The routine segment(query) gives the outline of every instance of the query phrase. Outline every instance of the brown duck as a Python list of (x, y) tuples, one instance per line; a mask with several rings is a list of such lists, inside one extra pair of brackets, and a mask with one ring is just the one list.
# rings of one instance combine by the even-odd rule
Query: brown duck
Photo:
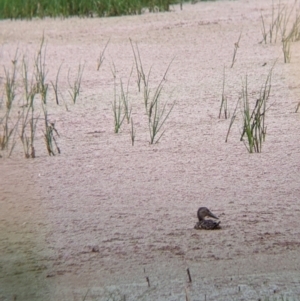
[(205, 217), (208, 216), (217, 219), (219, 218), (211, 212), (208, 208), (204, 207), (201, 207), (198, 209), (197, 216), (199, 220), (194, 227), (194, 229), (198, 229), (211, 230), (220, 229), (221, 227), (219, 226), (220, 222), (216, 222), (210, 219), (207, 219), (206, 221)]

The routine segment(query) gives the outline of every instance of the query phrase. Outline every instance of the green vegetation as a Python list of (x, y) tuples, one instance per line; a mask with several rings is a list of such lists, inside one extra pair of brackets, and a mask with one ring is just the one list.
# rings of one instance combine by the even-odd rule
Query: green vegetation
[(171, 61), (166, 70), (162, 79), (159, 83), (155, 90), (153, 97), (150, 100), (150, 93), (151, 91), (149, 82), (151, 73), (151, 67), (146, 77), (143, 66), (137, 42), (134, 46), (130, 38), (131, 47), (133, 52), (135, 64), (137, 75), (137, 79), (138, 91), (141, 92), (141, 83), (143, 83), (144, 102), (146, 113), (148, 116), (149, 127), (150, 137), (150, 144), (158, 143), (164, 132), (164, 130), (158, 137), (158, 134), (161, 130), (164, 124), (168, 118), (175, 104), (174, 101), (170, 106), (167, 110), (167, 101), (162, 105), (161, 98), (161, 93), (163, 89), (164, 84), (166, 80), (166, 76), (173, 61)]
[(136, 131), (134, 127), (133, 120), (131, 117), (131, 129), (130, 134), (132, 145), (133, 146), (134, 146)]
[[(276, 8), (274, 4), (272, 5), (271, 22), (267, 25), (263, 15), (261, 15), (261, 21), (262, 25), (261, 27), (263, 39), (260, 43), (264, 42), (266, 45), (269, 40), (269, 43), (276, 43), (279, 32), (281, 36), (282, 49), (284, 56), (284, 63), (290, 63), (291, 59), (291, 53), (290, 48), (291, 42), (294, 42), (300, 40), (300, 14), (299, 10), (295, 8), (297, 1), (294, 1), (294, 3), (290, 8), (288, 5), (284, 5), (279, 1)], [(292, 16), (295, 11), (294, 17)]]
[(248, 86), (247, 75), (242, 85), (241, 97), (238, 100), (236, 108), (231, 119), (225, 142), (227, 142), (230, 130), (236, 118), (237, 114), (237, 109), (240, 105), (240, 109), (243, 124), (242, 131), (240, 139), (243, 142), (249, 153), (253, 153), (254, 152), (258, 153), (262, 151), (262, 145), (265, 140), (266, 132), (267, 128), (265, 122), (266, 115), (267, 109), (267, 102), (269, 98), (271, 89), (271, 83), (272, 73), (275, 63), (269, 72), (266, 80), (260, 89), (259, 96), (256, 100), (254, 105), (252, 109), (249, 97), (252, 93), (248, 93)]
[[(162, 103), (161, 99), (161, 95), (169, 68), (173, 60), (169, 64), (161, 80), (153, 91), (155, 93), (152, 95), (150, 87), (150, 83), (151, 67), (147, 76), (145, 74), (140, 54), (137, 43), (134, 45), (132, 41), (130, 40), (133, 53), (137, 79), (138, 92), (141, 93), (141, 83), (144, 89), (143, 92), (145, 109), (148, 119), (148, 124), (150, 136), (150, 144), (158, 143), (160, 139), (164, 134), (163, 127), (171, 112), (175, 104), (175, 100), (170, 106), (167, 101)], [(134, 69), (132, 67), (127, 84), (126, 90), (125, 92), (122, 80), (120, 78), (120, 95), (117, 94), (116, 69), (113, 62), (111, 69), (114, 81), (114, 98), (112, 104), (112, 108), (114, 119), (114, 132), (118, 134), (125, 118), (126, 118), (128, 124), (131, 123), (130, 133), (132, 145), (134, 145), (136, 131), (131, 117), (132, 107), (129, 101), (128, 90), (130, 80)]]
[[(44, 35), (31, 63), (25, 55), (20, 58), (18, 48), (10, 65), (4, 67), (3, 93), (0, 99), (0, 158), (4, 153), (9, 157), (12, 153), (19, 137), (22, 144), (25, 158), (36, 158), (35, 138), (42, 136), (49, 156), (53, 156), (61, 153), (57, 141), (60, 136), (49, 110), (51, 103), (47, 104), (50, 98), (58, 106), (61, 102), (59, 96), (63, 96), (59, 90), (60, 73), (64, 63), (60, 64), (53, 81), (47, 79), (46, 49)], [(157, 86), (151, 92), (149, 79), (151, 68), (146, 79), (137, 45), (135, 43), (138, 55), (138, 61), (133, 48), (137, 71), (139, 94), (144, 101), (147, 117), (147, 123), (150, 133), (150, 144), (157, 143), (164, 133), (163, 127), (175, 104), (160, 100), (161, 96), (171, 62)], [(117, 69), (112, 61), (111, 70), (113, 77), (113, 99), (111, 103), (112, 107), (115, 133), (119, 133), (125, 119), (128, 123), (132, 146), (135, 142), (136, 130), (131, 115), (133, 107), (129, 95), (129, 87), (134, 68), (134, 62), (125, 84), (121, 77), (117, 79)], [(69, 67), (67, 75), (68, 92), (71, 104), (76, 105), (81, 90), (82, 78), (85, 64), (79, 63), (73, 81)], [(108, 40), (97, 61), (97, 70), (99, 70), (104, 59), (104, 53), (110, 40)], [(144, 85), (144, 91), (140, 91), (140, 84)], [(68, 110), (66, 101), (61, 97), (65, 106)], [(49, 91), (52, 94), (49, 99)]]
[(34, 65), (35, 69), (35, 78), (36, 86), (35, 84), (36, 93), (40, 94), (42, 98), (42, 100), (46, 105), (46, 99), (48, 88), (48, 84), (46, 84), (46, 78), (47, 72), (45, 68), (46, 64), (45, 65), (46, 55), (46, 47), (44, 47), (44, 34), (41, 41), (40, 47), (36, 56), (35, 59)]
[(125, 116), (127, 120), (127, 123), (131, 122), (130, 121), (132, 109), (130, 102), (129, 103), (128, 90), (129, 84), (132, 72), (132, 70), (128, 80), (126, 92), (124, 91), (122, 79), (120, 79), (120, 80), (121, 98), (123, 103), (124, 111)]
[[(10, 71), (4, 68), (5, 74), (5, 80), (4, 84), (5, 94), (5, 108), (6, 110), (3, 117), (0, 116), (0, 150), (9, 150), (9, 155), (10, 155), (15, 145), (15, 141), (14, 137), (15, 131), (18, 125), (19, 119), (19, 115), (15, 123), (11, 116), (13, 107), (14, 99), (15, 101), (17, 87), (16, 83), (17, 59), (18, 51), (16, 51), (14, 59), (12, 62), (12, 70)], [(10, 142), (12, 138), (12, 144)]]
[[(120, 79), (120, 96), (117, 92), (117, 72), (115, 66), (113, 62), (111, 69), (112, 75), (113, 75), (114, 85), (114, 98), (112, 103), (112, 107), (114, 119), (114, 131), (115, 133), (119, 133), (122, 125), (126, 117), (127, 123), (131, 122), (130, 121), (132, 109), (131, 105), (129, 101), (128, 91), (130, 80), (132, 73), (132, 68), (127, 84), (126, 93), (124, 90), (122, 79)], [(132, 133), (131, 135), (132, 139), (132, 146), (134, 143), (133, 124), (131, 129)]]
[(56, 130), (54, 122), (49, 122), (47, 108), (43, 103), (42, 106), (44, 114), (44, 126), (45, 124), (44, 138), (46, 146), (48, 153), (49, 156), (55, 156), (56, 152), (59, 154), (60, 154), (60, 149), (58, 146), (56, 139), (56, 137), (59, 137), (58, 131)]
[(234, 51), (232, 61), (231, 67), (232, 69), (236, 60), (236, 57), (237, 51), (239, 47), (239, 43), (241, 38), (242, 32), (241, 32), (239, 36), (238, 40), (235, 44), (234, 42)]
[(284, 63), (290, 63), (291, 59), (291, 53), (290, 49), (291, 41), (289, 38), (283, 38), (282, 41), (282, 48), (284, 56)]
[(141, 14), (143, 9), (147, 8), (150, 12), (163, 11), (169, 11), (169, 6), (175, 2), (171, 0), (119, 0), (101, 1), (79, 0), (31, 0), (27, 1), (19, 0), (2, 0), (0, 3), (0, 19), (31, 19), (37, 17), (42, 18), (47, 17), (61, 17), (63, 18), (73, 16), (87, 17), (92, 16), (107, 17), (112, 16)]
[[(247, 75), (244, 84), (243, 82), (242, 95), (242, 105), (243, 129), (240, 140), (243, 141), (249, 153), (257, 152), (261, 152), (262, 146), (262, 142), (265, 141), (266, 129), (265, 122), (266, 102), (269, 96), (271, 86), (265, 86), (265, 90), (257, 100), (251, 112), (248, 92)], [(265, 84), (267, 85), (270, 79), (269, 76)], [(246, 141), (244, 140), (244, 136), (246, 136)], [(267, 87), (269, 91), (266, 91)]]
[[(19, 135), (21, 141), (23, 145), (24, 152), (25, 158), (35, 158), (35, 152), (34, 143), (37, 123), (39, 118), (39, 114), (36, 116), (34, 108), (34, 100), (36, 93), (31, 90), (33, 92), (30, 92), (29, 100), (26, 99), (26, 104), (22, 105), (21, 124), (21, 129)], [(27, 129), (28, 125), (29, 123), (29, 135)]]
[(55, 83), (54, 84), (52, 80), (51, 83), (51, 84), (55, 94), (56, 104), (59, 105), (58, 89), (58, 84), (59, 74), (63, 63), (62, 62), (58, 70), (56, 77)]
[[(130, 41), (131, 47), (133, 52), (136, 69), (137, 75), (137, 80), (138, 90), (140, 93), (141, 87), (141, 81), (143, 78), (144, 86), (146, 86), (147, 82), (143, 68), (142, 64), (138, 47), (137, 43), (135, 44), (135, 48), (131, 39), (129, 39)], [(145, 103), (146, 108), (147, 107), (147, 103)]]
[(102, 52), (101, 50), (97, 63), (97, 71), (99, 71), (102, 64), (104, 60), (104, 57), (105, 51), (110, 41), (110, 39), (109, 39), (106, 44), (103, 50)]
[(79, 64), (78, 68), (77, 75), (73, 83), (73, 85), (70, 81), (69, 74), (70, 76), (70, 70), (69, 68), (68, 75), (68, 79), (69, 89), (70, 87), (69, 93), (71, 97), (74, 104), (75, 104), (80, 93), (80, 92), (82, 77), (84, 69), (84, 64)]
[(121, 127), (126, 116), (124, 110), (123, 103), (119, 96), (119, 95), (116, 94), (116, 82), (114, 85), (114, 100), (112, 104), (112, 108), (114, 117), (114, 131), (115, 133), (119, 133)]
[(223, 74), (223, 79), (222, 94), (220, 107), (219, 114), (218, 118), (221, 118), (222, 112), (224, 113), (224, 118), (227, 119), (228, 117), (228, 112), (227, 97), (225, 93), (225, 67), (224, 65)]
[[(19, 60), (18, 49), (15, 54), (11, 67), (7, 69), (4, 67), (5, 78), (3, 98), (0, 104), (5, 101), (5, 106), (1, 106), (4, 110), (0, 112), (0, 151), (6, 151), (8, 157), (10, 157), (19, 137), (22, 144), (25, 158), (36, 158), (35, 143), (36, 134), (38, 127), (39, 121), (43, 119), (45, 126), (44, 137), (47, 150), (49, 155), (55, 155), (55, 153), (60, 153), (56, 140), (59, 135), (54, 126), (54, 123), (49, 121), (47, 110), (47, 102), (48, 84), (46, 81), (47, 70), (45, 69), (46, 53), (46, 48), (44, 45), (44, 36), (43, 36), (37, 53), (34, 58), (31, 68), (25, 55)], [(58, 105), (58, 76), (61, 66), (60, 67), (57, 74), (56, 83), (51, 85), (54, 87), (56, 101)], [(40, 118), (42, 110), (45, 116)], [(17, 75), (21, 72), (21, 76)]]
[[(165, 80), (166, 82), (166, 76), (171, 65), (172, 61), (171, 61), (162, 79), (157, 87), (153, 96), (150, 102), (146, 108), (148, 115), (149, 126), (150, 138), (150, 144), (158, 143), (165, 131), (161, 131), (163, 126), (168, 118), (175, 105), (175, 100), (167, 109), (168, 102), (161, 102), (161, 95), (164, 85)], [(147, 88), (149, 92), (147, 94), (147, 100), (149, 100), (150, 91), (151, 90)], [(149, 79), (147, 82), (147, 86), (148, 88)]]

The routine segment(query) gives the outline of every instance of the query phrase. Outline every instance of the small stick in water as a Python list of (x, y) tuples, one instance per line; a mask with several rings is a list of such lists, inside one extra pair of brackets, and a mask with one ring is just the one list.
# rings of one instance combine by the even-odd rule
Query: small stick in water
[(192, 280), (189, 268), (187, 268), (187, 272), (189, 280), (189, 282), (192, 282)]

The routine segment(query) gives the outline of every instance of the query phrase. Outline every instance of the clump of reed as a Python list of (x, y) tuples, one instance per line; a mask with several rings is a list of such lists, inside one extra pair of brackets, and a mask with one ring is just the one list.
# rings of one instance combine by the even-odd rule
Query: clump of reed
[[(42, 130), (43, 138), (49, 156), (53, 156), (61, 152), (58, 144), (58, 140), (60, 136), (54, 122), (49, 115), (48, 92), (53, 90), (53, 98), (56, 104), (60, 106), (59, 91), (59, 77), (63, 63), (59, 66), (55, 80), (48, 82), (47, 75), (46, 52), (45, 39), (43, 34), (37, 53), (34, 57), (32, 66), (29, 64), (26, 55), (22, 56), (21, 67), (18, 69), (19, 59), (18, 51), (16, 51), (15, 57), (12, 61), (12, 68), (8, 69), (4, 69), (5, 76), (3, 97), (0, 97), (0, 104), (5, 104), (5, 112), (0, 111), (0, 150), (9, 150), (10, 157), (16, 143), (16, 137), (19, 137), (22, 144), (25, 158), (36, 158), (36, 138), (40, 129)], [(148, 127), (150, 135), (150, 144), (158, 143), (165, 132), (164, 126), (172, 111), (175, 105), (175, 101), (171, 102), (163, 100), (162, 94), (166, 81), (166, 77), (173, 60), (169, 64), (162, 78), (156, 85), (150, 84), (151, 74), (151, 67), (146, 77), (137, 44), (135, 49), (131, 41), (131, 44), (135, 59), (135, 66), (137, 70), (138, 84), (139, 92), (143, 93), (143, 98), (145, 110), (147, 115)], [(135, 145), (136, 129), (131, 115), (132, 111), (131, 99), (129, 93), (129, 88), (131, 79), (134, 69), (134, 64), (126, 83), (122, 78), (117, 79), (117, 73), (114, 62), (111, 69), (113, 74), (114, 84), (114, 97), (112, 103), (112, 109), (114, 117), (114, 132), (119, 133), (125, 120), (130, 128), (131, 145)], [(81, 90), (81, 83), (85, 64), (79, 64), (77, 73), (74, 82), (71, 82), (70, 69), (68, 71), (67, 79), (69, 87), (69, 92), (73, 105), (77, 102), (78, 97)], [(103, 54), (108, 44), (108, 41), (98, 60), (98, 67), (100, 68), (104, 58)], [(21, 80), (17, 81), (17, 76), (18, 70), (22, 71)], [(18, 95), (18, 103), (14, 105), (16, 96), (21, 90), (22, 95)]]
[[(158, 85), (153, 89), (153, 93), (151, 93), (150, 83), (151, 67), (146, 76), (137, 43), (134, 44), (130, 38), (130, 42), (134, 58), (134, 63), (136, 71), (138, 92), (142, 92), (143, 94), (144, 105), (147, 116), (150, 139), (149, 143), (152, 144), (158, 143), (165, 132), (163, 128), (173, 109), (175, 104), (175, 101), (170, 104), (166, 101), (163, 101), (161, 96), (166, 79), (167, 74), (173, 60), (171, 61)], [(126, 90), (124, 88), (123, 82), (120, 78), (120, 96), (117, 92), (116, 69), (113, 63), (111, 69), (114, 80), (114, 98), (112, 104), (112, 109), (114, 117), (114, 132), (118, 134), (125, 119), (131, 126), (130, 131), (131, 143), (134, 145), (136, 133), (136, 128), (135, 130), (133, 120), (131, 117), (132, 107), (129, 101), (129, 94), (128, 89), (130, 80), (134, 69), (132, 67), (128, 80)]]
[(61, 68), (63, 63), (62, 62), (57, 72), (56, 78), (55, 82), (51, 81), (51, 84), (54, 91), (55, 95), (56, 104), (59, 105), (59, 98), (58, 93), (59, 95), (58, 85), (58, 81)]
[(150, 144), (158, 143), (165, 131), (161, 131), (164, 125), (175, 105), (175, 101), (169, 105), (168, 102), (162, 102), (161, 95), (164, 85), (166, 81), (166, 77), (173, 60), (169, 64), (161, 80), (156, 87), (152, 96), (150, 87), (150, 83), (151, 67), (146, 76), (137, 43), (134, 45), (131, 39), (130, 40), (131, 46), (133, 53), (137, 76), (137, 83), (139, 93), (141, 90), (141, 85), (143, 85), (144, 106), (145, 106), (146, 113), (148, 116), (148, 124), (150, 136)]
[[(284, 57), (284, 63), (290, 63), (291, 59), (291, 43), (300, 40), (300, 16), (299, 9), (294, 9), (298, 1), (294, 1), (294, 4), (290, 7), (287, 5), (283, 5), (279, 2), (276, 9), (273, 2), (272, 9), (272, 14), (271, 21), (268, 27), (268, 29), (264, 18), (261, 14), (262, 30), (263, 39), (261, 42), (267, 43), (269, 40), (269, 43), (276, 43), (279, 32), (281, 36), (282, 49)], [(294, 18), (292, 18), (293, 12), (295, 12)]]
[[(148, 104), (148, 109), (146, 106), (146, 110), (148, 113), (148, 121), (150, 137), (150, 144), (158, 143), (161, 138), (165, 132), (165, 130), (161, 131), (165, 123), (173, 109), (175, 105), (175, 100), (169, 105), (167, 101), (163, 102), (161, 99), (161, 95), (169, 68), (172, 62), (171, 61), (163, 77), (159, 83), (156, 88), (153, 96), (148, 103), (150, 93), (147, 94), (147, 101), (144, 102)], [(147, 81), (147, 86), (148, 88), (149, 81)]]
[(120, 98), (116, 93), (116, 88), (114, 88), (114, 99), (112, 104), (112, 108), (114, 116), (114, 131), (115, 133), (119, 133), (120, 130), (124, 120), (125, 120), (125, 116), (124, 111), (123, 104)]
[(127, 83), (126, 90), (125, 92), (122, 80), (121, 78), (120, 81), (121, 99), (123, 104), (124, 112), (125, 118), (126, 116), (127, 123), (130, 123), (131, 114), (132, 110), (132, 107), (129, 100), (129, 87), (130, 81), (132, 74), (133, 69), (132, 67)]
[[(23, 105), (23, 111), (21, 117), (21, 127), (19, 136), (22, 143), (24, 152), (25, 158), (35, 158), (35, 150), (34, 143), (36, 131), (37, 123), (39, 119), (39, 115), (35, 117), (34, 106), (34, 95), (33, 95), (27, 107)], [(26, 130), (28, 126), (29, 124), (29, 135), (28, 135)]]
[(14, 148), (16, 141), (14, 139), (19, 120), (19, 116), (15, 122), (12, 117), (11, 117), (17, 89), (16, 77), (18, 57), (18, 49), (12, 62), (12, 69), (8, 70), (4, 67), (5, 77), (4, 85), (5, 95), (5, 110), (4, 114), (0, 119), (0, 151), (8, 150), (10, 156)]
[(131, 143), (134, 147), (136, 133), (136, 129), (134, 127), (133, 119), (131, 116), (132, 108), (131, 104), (129, 100), (129, 91), (128, 91), (130, 79), (132, 74), (132, 69), (127, 83), (126, 92), (124, 89), (123, 82), (121, 78), (120, 81), (120, 96), (117, 92), (116, 71), (115, 65), (113, 64), (112, 72), (114, 80), (114, 98), (112, 103), (112, 107), (114, 119), (114, 131), (115, 133), (119, 133), (122, 125), (125, 119), (127, 120), (127, 123), (130, 123), (130, 131)]
[(70, 69), (69, 69), (68, 73), (68, 77), (69, 89), (70, 87), (69, 93), (74, 104), (75, 104), (80, 93), (81, 84), (82, 80), (82, 77), (84, 69), (84, 64), (79, 64), (77, 72), (76, 77), (73, 83), (70, 82), (70, 76), (69, 78), (70, 73)]
[(126, 98), (123, 88), (122, 80), (120, 80), (121, 86), (121, 98), (120, 96), (117, 92), (117, 73), (116, 68), (114, 63), (112, 63), (111, 71), (113, 76), (114, 86), (113, 84), (114, 94), (112, 105), (112, 109), (114, 118), (114, 131), (115, 133), (119, 133), (124, 120), (125, 120), (126, 115), (124, 106), (124, 102), (127, 102), (128, 105), (128, 98), (126, 100)]
[(114, 99), (112, 104), (112, 108), (114, 116), (114, 131), (115, 133), (119, 133), (119, 132), (124, 120), (126, 119), (128, 124), (129, 124), (131, 120), (132, 132), (132, 144), (134, 144), (134, 138), (133, 125), (131, 117), (132, 108), (131, 104), (129, 100), (129, 85), (132, 73), (132, 68), (127, 82), (126, 91), (124, 88), (123, 82), (121, 78), (120, 79), (120, 84), (119, 85), (120, 89), (120, 93), (121, 94), (117, 93), (116, 70), (114, 63), (113, 65), (113, 69), (112, 70), (114, 82)]
[(131, 47), (133, 52), (135, 65), (136, 69), (137, 77), (137, 83), (139, 93), (141, 90), (141, 82), (143, 78), (144, 85), (147, 82), (144, 71), (143, 70), (143, 66), (142, 64), (140, 55), (139, 50), (137, 43), (134, 45), (131, 39), (129, 39), (130, 41)]
[[(28, 61), (25, 55), (21, 58), (21, 64), (19, 64), (19, 59), (18, 50), (16, 51), (14, 59), (12, 61), (12, 68), (8, 70), (4, 68), (5, 77), (4, 86), (5, 91), (4, 96), (5, 104), (4, 111), (0, 112), (0, 150), (6, 150), (9, 158), (17, 142), (18, 135), (22, 144), (25, 158), (36, 158), (35, 141), (39, 120), (44, 120), (45, 128), (44, 134), (46, 147), (49, 155), (53, 155), (60, 152), (58, 147), (56, 138), (59, 136), (53, 122), (50, 121), (47, 112), (47, 104), (48, 84), (46, 80), (47, 71), (46, 68), (46, 48), (44, 45), (44, 34), (38, 50), (34, 58), (32, 67), (30, 68)], [(58, 105), (58, 74), (56, 84), (52, 83), (55, 93), (56, 102)], [(17, 74), (20, 69), (22, 73), (19, 80)], [(41, 118), (41, 109), (45, 113)], [(17, 97), (18, 101), (14, 101)]]
[(282, 24), (285, 8), (280, 6), (279, 2), (277, 8), (277, 14), (275, 7), (274, 2), (272, 5), (272, 10), (271, 23), (267, 26), (264, 18), (262, 14), (261, 15), (261, 29), (263, 37), (263, 39), (260, 43), (264, 42), (266, 45), (269, 40), (269, 43), (276, 43), (278, 34), (282, 25)]
[(268, 109), (267, 104), (270, 95), (271, 87), (271, 83), (272, 73), (274, 66), (274, 64), (267, 76), (266, 80), (260, 89), (259, 96), (256, 100), (253, 107), (251, 109), (251, 103), (249, 98), (248, 85), (248, 80), (246, 75), (245, 80), (242, 84), (242, 90), (232, 117), (228, 130), (225, 142), (227, 142), (230, 131), (233, 124), (236, 119), (237, 115), (237, 110), (240, 106), (240, 110), (243, 124), (240, 139), (243, 142), (249, 153), (258, 153), (262, 151), (262, 146), (266, 136), (267, 131), (266, 120), (266, 113)]
[(46, 103), (46, 98), (48, 89), (48, 85), (46, 82), (46, 77), (47, 73), (46, 68), (46, 61), (45, 63), (46, 57), (46, 47), (44, 47), (44, 35), (43, 35), (38, 52), (35, 58), (34, 64), (35, 70), (35, 85), (36, 93), (41, 95), (42, 100), (45, 105)]
[[(24, 56), (22, 62), (22, 70), (23, 84), (25, 92), (25, 102), (22, 107), (21, 118), (20, 116), (21, 123), (19, 136), (22, 143), (24, 152), (25, 158), (35, 158), (35, 150), (34, 143), (36, 131), (37, 123), (39, 119), (39, 113), (36, 117), (34, 106), (34, 100), (37, 92), (33, 83), (33, 77), (29, 81), (28, 74), (28, 64)], [(29, 124), (29, 135), (27, 132), (27, 128)]]
[(48, 153), (49, 156), (55, 156), (56, 153), (60, 154), (60, 149), (58, 146), (56, 138), (60, 136), (59, 135), (57, 130), (55, 127), (55, 123), (53, 122), (49, 122), (47, 107), (44, 105), (42, 105), (43, 110), (44, 114), (44, 124), (45, 128), (44, 133), (44, 138), (46, 146)]
[[(265, 120), (266, 112), (266, 102), (269, 96), (271, 86), (269, 84), (269, 89), (270, 90), (266, 91), (267, 86), (266, 85), (264, 91), (256, 101), (254, 106), (251, 111), (250, 107), (248, 91), (247, 75), (242, 90), (242, 107), (243, 125), (243, 130), (241, 135), (240, 140), (243, 141), (249, 153), (257, 152), (261, 152), (262, 148), (262, 144), (265, 140), (266, 130)], [(246, 135), (246, 141), (243, 139)]]

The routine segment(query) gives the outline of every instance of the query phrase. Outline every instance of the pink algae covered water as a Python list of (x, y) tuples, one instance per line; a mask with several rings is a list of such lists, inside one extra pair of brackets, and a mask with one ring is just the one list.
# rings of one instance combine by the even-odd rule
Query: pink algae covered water
[[(54, 122), (59, 134), (60, 156), (47, 157), (40, 122), (36, 142), (36, 159), (28, 160), (23, 158), (22, 146), (18, 142), (11, 158), (1, 157), (0, 194), (0, 300), (84, 300), (101, 300), (184, 300), (187, 296), (192, 300), (255, 300), (259, 298), (284, 296), (297, 298), (300, 294), (299, 286), (300, 250), (300, 193), (299, 114), (293, 113), (300, 98), (300, 43), (296, 42), (291, 45), (291, 64), (284, 64), (281, 43), (262, 44), (261, 13), (270, 23), (273, 1), (240, 1), (203, 2), (172, 7), (172, 12), (102, 19), (51, 19), (27, 21), (0, 21), (1, 64), (8, 68), (17, 48), (31, 62), (45, 33), (47, 81), (55, 81), (58, 68), (63, 62), (59, 79), (60, 105), (55, 104), (53, 91), (49, 88), (48, 110), (50, 120)], [(126, 88), (134, 60), (129, 38), (137, 42), (145, 72), (150, 71), (150, 92), (154, 92), (172, 59), (161, 97), (162, 102), (176, 103), (164, 127), (166, 131), (158, 144), (151, 145), (142, 92), (138, 92), (137, 77), (134, 68), (129, 85), (129, 97), (136, 134), (135, 145), (131, 146), (130, 125), (125, 120), (119, 134), (114, 133), (112, 102), (114, 98), (113, 71), (115, 67), (118, 93), (120, 78)], [(232, 128), (228, 143), (224, 143), (230, 120), (218, 117), (221, 97), (224, 65), (226, 72), (225, 90), (231, 117), (242, 87), (242, 80), (247, 74), (249, 95), (253, 104), (259, 95), (259, 91), (276, 59), (272, 77), (272, 87), (266, 120), (267, 134), (262, 153), (250, 154), (239, 140), (243, 122), (239, 116)], [(194, 231), (197, 208), (206, 205), (221, 221), (222, 229), (217, 231)], [(79, 64), (84, 64), (81, 93), (75, 106), (70, 99), (67, 76), (75, 78)], [(241, 31), (242, 33), (234, 67), (230, 68), (234, 47)], [(109, 38), (101, 68), (97, 72), (97, 60)], [(191, 272), (192, 283), (188, 283), (187, 267)], [(1, 68), (1, 85), (3, 90), (4, 72)]]

